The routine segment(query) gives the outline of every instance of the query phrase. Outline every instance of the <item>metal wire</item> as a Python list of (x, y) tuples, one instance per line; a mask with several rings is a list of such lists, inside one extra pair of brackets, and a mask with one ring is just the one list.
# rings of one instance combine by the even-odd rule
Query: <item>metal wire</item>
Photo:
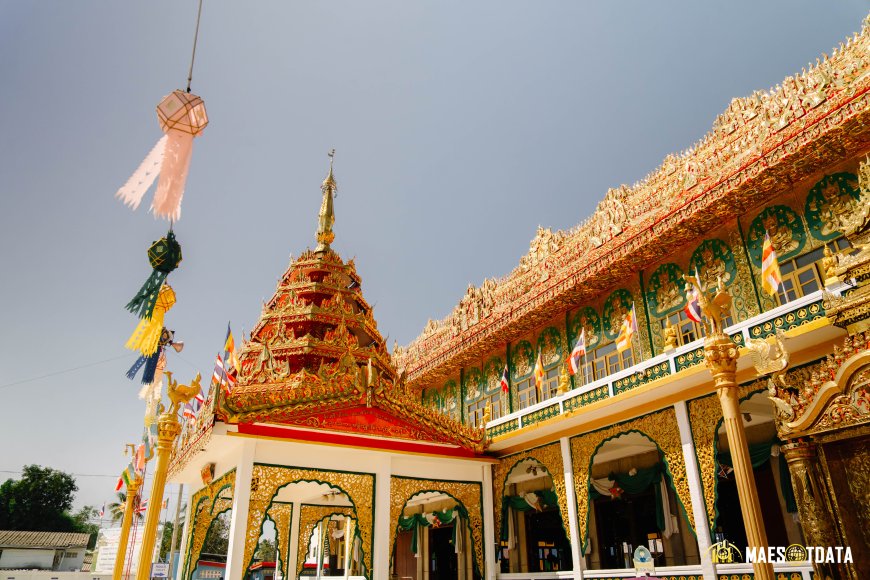
[(193, 46), (191, 60), (189, 71), (186, 93), (191, 93), (191, 84), (193, 72), (199, 30), (202, 7), (202, 0), (199, 0), (199, 3), (197, 16)]

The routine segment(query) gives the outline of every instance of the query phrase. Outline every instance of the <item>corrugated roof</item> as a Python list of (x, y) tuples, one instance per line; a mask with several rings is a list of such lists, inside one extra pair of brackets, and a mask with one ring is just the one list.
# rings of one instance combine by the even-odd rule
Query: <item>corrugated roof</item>
[(89, 534), (85, 533), (57, 532), (19, 531), (0, 530), (0, 548), (19, 548), (23, 547), (36, 548), (59, 548), (86, 547), (89, 540)]

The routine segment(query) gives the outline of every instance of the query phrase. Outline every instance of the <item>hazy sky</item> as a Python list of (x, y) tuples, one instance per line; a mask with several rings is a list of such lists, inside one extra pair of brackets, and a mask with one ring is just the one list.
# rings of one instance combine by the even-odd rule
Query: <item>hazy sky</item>
[[(705, 133), (733, 97), (774, 86), (859, 29), (869, 3), (789, 1), (704, 3), (540, 1), (360, 0), (245, 2), (210, 0), (204, 6), (193, 90), (205, 99), (211, 123), (196, 143), (177, 234), (185, 259), (170, 279), (179, 299), (166, 322), (187, 345), (182, 355), (169, 355), (169, 365), (185, 383), (198, 370), (208, 375), (230, 319), (237, 332), (251, 328), (292, 254), (312, 245), (329, 148), (337, 148), (336, 247), (345, 258), (354, 257), (382, 333), (405, 345), (433, 318), (445, 317), (471, 283), (508, 273), (526, 251), (538, 225), (564, 229), (582, 221), (609, 187), (636, 181), (655, 168), (666, 154), (687, 148)], [(143, 405), (124, 373), (136, 356), (122, 346), (138, 321), (123, 308), (150, 273), (145, 249), (168, 229), (144, 210), (133, 213), (112, 197), (161, 135), (153, 109), (166, 93), (185, 86), (196, 10), (196, 0), (39, 2), (0, 0), (0, 405), (0, 480), (15, 476), (24, 464), (36, 463), (80, 474), (77, 506), (111, 500), (116, 476), (125, 465), (122, 444), (139, 439)], [(113, 361), (36, 380), (28, 379), (108, 360)]]

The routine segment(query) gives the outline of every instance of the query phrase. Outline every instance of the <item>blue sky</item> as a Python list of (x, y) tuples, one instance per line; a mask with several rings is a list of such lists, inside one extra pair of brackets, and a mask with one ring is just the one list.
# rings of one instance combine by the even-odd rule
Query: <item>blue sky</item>
[[(428, 319), (445, 317), (470, 283), (508, 273), (526, 251), (538, 225), (567, 229), (585, 218), (609, 187), (633, 183), (654, 169), (666, 154), (687, 148), (705, 133), (731, 98), (774, 86), (859, 29), (868, 8), (867, 2), (745, 1), (715, 4), (684, 2), (353, 1), (239, 2), (205, 1), (192, 90), (204, 98), (212, 122), (196, 144), (178, 234), (185, 260), (171, 278), (179, 301), (166, 320), (187, 346), (169, 365), (185, 380), (199, 370), (208, 375), (229, 319), (237, 331), (251, 327), (292, 254), (312, 246), (328, 149), (337, 149), (336, 250), (355, 261), (382, 333), (405, 344), (418, 334)], [(124, 372), (135, 357), (122, 347), (137, 321), (123, 308), (150, 272), (144, 251), (167, 229), (142, 209), (134, 213), (112, 198), (160, 136), (153, 108), (166, 93), (185, 86), (196, 10), (196, 0), (141, 2), (0, 2), (0, 315), (5, 332), (0, 333), (0, 481), (30, 462), (97, 477), (79, 477), (78, 505), (111, 499), (115, 476), (125, 464), (122, 445), (139, 437), (143, 407)]]

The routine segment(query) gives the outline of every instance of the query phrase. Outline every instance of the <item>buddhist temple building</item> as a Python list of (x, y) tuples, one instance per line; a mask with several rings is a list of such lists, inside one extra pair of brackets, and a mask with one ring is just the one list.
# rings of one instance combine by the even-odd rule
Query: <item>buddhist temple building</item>
[[(219, 516), (231, 520), (226, 578), (248, 578), (263, 530), (275, 529), (277, 577), (342, 576), (423, 580), (634, 578), (645, 547), (655, 577), (673, 580), (862, 579), (870, 573), (870, 396), (870, 22), (815, 65), (766, 91), (733, 100), (703, 139), (684, 153), (669, 156), (643, 182), (606, 191), (594, 213), (566, 232), (540, 228), (513, 272), (468, 289), (447, 318), (430, 321), (411, 344), (387, 350), (353, 263), (333, 251), (336, 183), (331, 167), (323, 185), (315, 248), (292, 260), (241, 351), (238, 383), (225, 390), (213, 388), (199, 417), (185, 427), (172, 457), (169, 480), (193, 486), (182, 543), (180, 580), (191, 580), (208, 530)], [(779, 271), (775, 292), (768, 292), (773, 252)]]

